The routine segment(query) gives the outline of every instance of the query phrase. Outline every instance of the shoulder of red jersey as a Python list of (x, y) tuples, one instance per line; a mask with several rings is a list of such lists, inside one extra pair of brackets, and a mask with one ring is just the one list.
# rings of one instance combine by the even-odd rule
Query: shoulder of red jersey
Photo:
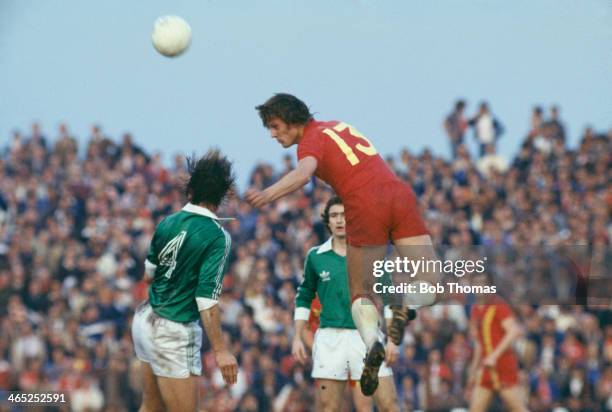
[(322, 162), (324, 151), (324, 136), (323, 131), (328, 128), (333, 127), (340, 122), (334, 121), (318, 121), (314, 120), (309, 121), (304, 128), (303, 135), (298, 144), (297, 151), (298, 161), (306, 157), (311, 156), (315, 158), (318, 162)]
[(328, 128), (332, 128), (341, 122), (335, 120), (325, 121), (318, 121), (313, 119), (306, 124), (304, 128), (304, 135), (315, 135), (321, 133)]
[(502, 320), (507, 318), (514, 317), (515, 316), (513, 311), (509, 304), (506, 301), (502, 300), (498, 305), (500, 318), (502, 319)]
[(499, 319), (503, 320), (510, 317), (514, 317), (513, 311), (507, 301), (502, 297), (496, 294), (486, 306), (494, 306), (496, 310), (496, 314)]

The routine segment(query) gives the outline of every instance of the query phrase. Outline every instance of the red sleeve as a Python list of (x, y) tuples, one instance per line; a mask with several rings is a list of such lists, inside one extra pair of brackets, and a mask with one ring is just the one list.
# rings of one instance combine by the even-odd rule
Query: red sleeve
[(314, 132), (306, 133), (299, 142), (297, 152), (298, 161), (308, 156), (311, 156), (315, 158), (319, 164), (322, 162), (324, 151), (324, 141), (321, 134), (317, 131)]
[(505, 303), (500, 303), (497, 307), (496, 313), (501, 324), (504, 320), (508, 318), (512, 318), (514, 316), (509, 306)]

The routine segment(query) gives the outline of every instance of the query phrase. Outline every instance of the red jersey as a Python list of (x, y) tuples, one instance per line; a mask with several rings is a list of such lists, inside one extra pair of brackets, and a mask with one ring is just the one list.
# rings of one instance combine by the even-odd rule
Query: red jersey
[[(505, 319), (512, 318), (513, 314), (508, 304), (500, 298), (495, 298), (493, 302), (481, 305), (476, 304), (472, 308), (471, 317), (476, 323), (478, 327), (478, 336), (479, 342), (483, 351), (483, 358), (489, 354), (499, 345), (505, 334), (502, 324)], [(499, 363), (506, 361), (517, 361), (511, 349), (507, 349), (498, 359)]]
[[(471, 319), (476, 322), (479, 342), (482, 349), (482, 357), (483, 359), (491, 353), (499, 344), (505, 335), (505, 331), (502, 325), (503, 321), (514, 316), (509, 306), (503, 299), (497, 297), (491, 302), (486, 304), (473, 306), (471, 312)], [(502, 386), (511, 386), (518, 381), (518, 362), (511, 348), (509, 348), (499, 356), (495, 368), (491, 369), (486, 368), (483, 372), (481, 384), (483, 384), (497, 390)]]
[(351, 126), (343, 122), (333, 121), (322, 122), (311, 120), (306, 125), (297, 149), (298, 161), (310, 155), (318, 160), (315, 175), (330, 185), (341, 198), (362, 187), (369, 184), (380, 184), (399, 180), (367, 138)]

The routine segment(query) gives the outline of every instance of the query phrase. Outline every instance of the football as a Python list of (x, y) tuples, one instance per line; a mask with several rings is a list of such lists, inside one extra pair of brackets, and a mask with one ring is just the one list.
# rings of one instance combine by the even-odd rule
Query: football
[(184, 53), (189, 46), (191, 41), (191, 29), (188, 23), (180, 17), (176, 16), (163, 16), (158, 18), (155, 22), (152, 34), (152, 40), (154, 48), (161, 54), (167, 57), (175, 57)]

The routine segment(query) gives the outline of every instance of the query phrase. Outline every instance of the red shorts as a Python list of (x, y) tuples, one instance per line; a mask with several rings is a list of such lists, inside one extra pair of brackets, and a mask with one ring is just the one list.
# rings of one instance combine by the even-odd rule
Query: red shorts
[(416, 198), (410, 186), (400, 181), (392, 181), (385, 183), (363, 187), (348, 195), (342, 199), (345, 207), (347, 240), (350, 245), (357, 246), (379, 246), (388, 244), (391, 240), (428, 234), (424, 221), (421, 216)]
[(513, 366), (505, 366), (497, 364), (494, 368), (483, 368), (479, 381), (479, 386), (481, 386), (492, 391), (497, 391), (509, 388), (518, 384), (519, 380), (517, 367)]

